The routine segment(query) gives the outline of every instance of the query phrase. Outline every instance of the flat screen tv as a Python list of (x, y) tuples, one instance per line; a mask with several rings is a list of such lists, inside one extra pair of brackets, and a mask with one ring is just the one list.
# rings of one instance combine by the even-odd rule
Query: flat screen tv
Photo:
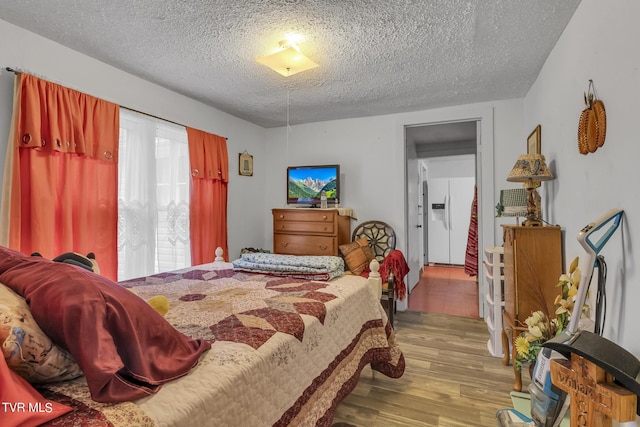
[(340, 169), (339, 165), (317, 165), (313, 166), (292, 166), (287, 168), (287, 204), (316, 207), (320, 207), (320, 199), (322, 191), (326, 192), (328, 206), (334, 206), (337, 202), (340, 196)]

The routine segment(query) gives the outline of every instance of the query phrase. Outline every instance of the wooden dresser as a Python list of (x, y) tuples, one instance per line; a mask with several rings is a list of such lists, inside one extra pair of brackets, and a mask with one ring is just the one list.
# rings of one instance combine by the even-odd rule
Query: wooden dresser
[[(503, 225), (504, 237), (504, 296), (503, 327), (503, 363), (507, 365), (511, 354), (515, 377), (514, 390), (520, 391), (522, 387), (520, 372), (516, 368), (515, 359), (516, 351), (513, 343), (518, 335), (526, 329), (525, 319), (535, 311), (542, 311), (554, 317), (554, 301), (560, 290), (556, 286), (562, 273), (562, 253), (561, 230), (559, 226), (521, 226)], [(511, 352), (508, 351), (511, 341)]]
[(337, 209), (292, 208), (292, 209), (280, 208), (272, 209), (273, 221), (273, 251), (277, 254), (304, 255), (322, 255), (339, 256), (338, 246), (350, 242), (350, 216), (339, 215)]

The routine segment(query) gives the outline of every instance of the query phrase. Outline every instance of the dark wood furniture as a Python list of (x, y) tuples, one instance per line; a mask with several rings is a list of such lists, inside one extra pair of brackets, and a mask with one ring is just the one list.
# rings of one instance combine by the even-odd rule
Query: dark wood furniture
[(562, 254), (561, 229), (557, 226), (525, 226), (503, 225), (504, 239), (504, 301), (502, 341), (503, 345), (503, 364), (508, 365), (511, 354), (515, 380), (513, 389), (519, 392), (522, 388), (521, 372), (517, 370), (515, 362), (516, 350), (513, 344), (518, 335), (523, 331), (528, 330), (524, 320), (535, 311), (542, 311), (548, 316), (554, 317), (554, 301), (560, 290), (556, 286), (562, 271)]
[(272, 210), (273, 222), (273, 251), (277, 254), (302, 255), (318, 255), (339, 256), (338, 246), (350, 242), (350, 216), (340, 215), (337, 209), (293, 208), (294, 209), (277, 208)]

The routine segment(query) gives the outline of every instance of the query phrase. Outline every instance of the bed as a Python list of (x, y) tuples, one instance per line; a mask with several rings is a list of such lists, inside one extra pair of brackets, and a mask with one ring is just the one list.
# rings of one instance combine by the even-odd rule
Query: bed
[[(85, 425), (98, 426), (264, 426), (330, 426), (337, 406), (354, 388), (364, 367), (368, 366), (394, 379), (404, 373), (404, 358), (391, 326), (374, 290), (381, 283), (375, 262), (369, 280), (353, 275), (345, 274), (328, 281), (320, 281), (318, 273), (278, 275), (233, 269), (231, 264), (222, 261), (218, 250), (217, 262), (114, 284), (104, 284), (142, 301), (157, 295), (164, 295), (169, 299), (170, 308), (164, 319), (183, 335), (190, 351), (180, 355), (186, 358), (197, 356), (196, 366), (187, 359), (188, 373), (180, 371), (176, 379), (164, 377), (145, 391), (145, 396), (121, 402), (110, 402), (101, 395), (102, 391), (122, 382), (121, 378), (104, 382), (96, 389), (91, 367), (85, 363), (85, 375), (74, 379), (40, 385), (36, 388), (47, 401), (60, 403), (72, 407), (71, 411), (45, 424), (55, 426)], [(15, 290), (21, 287), (14, 284), (23, 273), (11, 276), (12, 267), (3, 266), (4, 256), (0, 263), (0, 282)], [(160, 316), (142, 306), (129, 311), (135, 322)], [(66, 267), (65, 274), (82, 275), (83, 280), (95, 280), (97, 276), (74, 267)], [(34, 302), (39, 295), (22, 290), (36, 320), (38, 315)], [(70, 353), (78, 360), (92, 343), (85, 342)], [(45, 335), (57, 335), (46, 322), (39, 319)], [(140, 346), (140, 353), (162, 351), (147, 343), (148, 347)], [(37, 260), (49, 268), (59, 268), (46, 260)]]

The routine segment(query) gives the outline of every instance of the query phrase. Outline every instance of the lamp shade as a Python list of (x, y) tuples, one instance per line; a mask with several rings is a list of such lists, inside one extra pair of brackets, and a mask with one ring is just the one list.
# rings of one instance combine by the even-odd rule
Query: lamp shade
[(301, 52), (298, 46), (292, 43), (281, 42), (281, 48), (276, 52), (270, 55), (261, 57), (256, 59), (257, 62), (273, 70), (286, 77), (317, 67), (318, 65), (303, 54)]
[(549, 169), (546, 163), (544, 155), (540, 154), (525, 154), (519, 156), (506, 181), (517, 182), (527, 182), (530, 180), (534, 182), (553, 180), (554, 178)]

